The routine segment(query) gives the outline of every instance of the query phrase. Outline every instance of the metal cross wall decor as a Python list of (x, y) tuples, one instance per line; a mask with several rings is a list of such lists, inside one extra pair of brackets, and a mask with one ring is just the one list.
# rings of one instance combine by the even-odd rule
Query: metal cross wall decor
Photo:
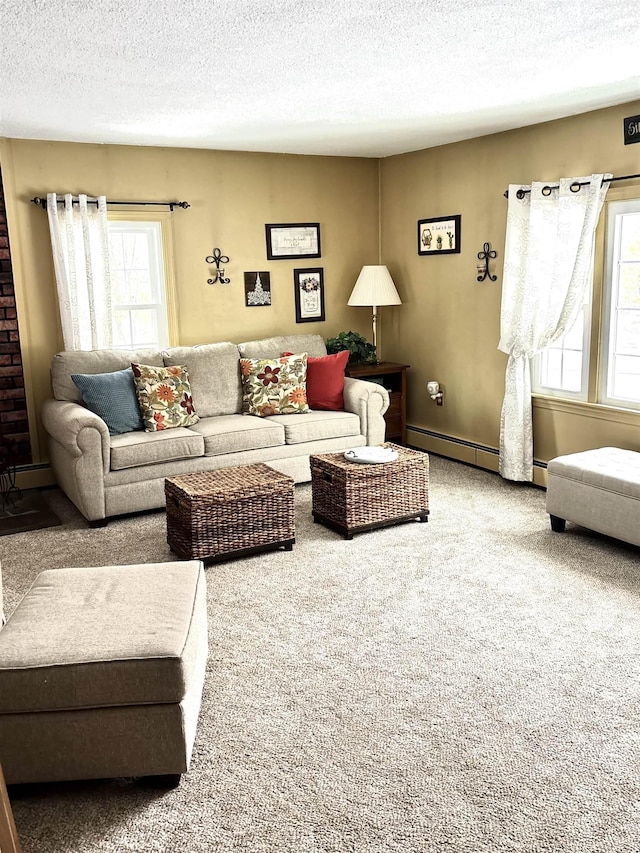
[(486, 242), (483, 245), (483, 251), (477, 253), (477, 257), (480, 261), (484, 261), (484, 267), (481, 263), (477, 265), (477, 281), (480, 282), (484, 281), (487, 277), (492, 281), (497, 281), (497, 275), (491, 275), (489, 271), (489, 259), (495, 259), (497, 256), (497, 252), (491, 249), (490, 243)]
[(205, 260), (207, 264), (215, 264), (216, 270), (211, 278), (206, 281), (210, 285), (217, 283), (224, 285), (230, 284), (230, 278), (225, 278), (225, 270), (220, 268), (220, 264), (228, 264), (230, 261), (229, 257), (221, 254), (221, 250), (218, 248), (213, 248), (213, 255), (207, 256)]

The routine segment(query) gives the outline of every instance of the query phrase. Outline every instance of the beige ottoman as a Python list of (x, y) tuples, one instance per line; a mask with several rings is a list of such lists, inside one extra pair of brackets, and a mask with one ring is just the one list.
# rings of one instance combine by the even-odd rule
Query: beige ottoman
[(563, 532), (567, 520), (592, 530), (640, 546), (640, 453), (612, 447), (605, 447), (557, 457), (548, 463), (548, 481), (546, 503), (552, 529), (557, 532)]
[(40, 573), (0, 633), (0, 760), (7, 784), (92, 778), (153, 776), (163, 784), (174, 785), (188, 768), (196, 731), (207, 656), (206, 594), (203, 564), (199, 561), (49, 570)]

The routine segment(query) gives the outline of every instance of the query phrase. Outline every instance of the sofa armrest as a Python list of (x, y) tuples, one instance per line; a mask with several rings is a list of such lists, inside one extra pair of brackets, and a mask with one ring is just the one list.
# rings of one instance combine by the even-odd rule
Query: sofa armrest
[(379, 384), (349, 377), (345, 377), (344, 394), (344, 410), (358, 415), (361, 423), (361, 432), (365, 437), (368, 446), (379, 445), (385, 441), (385, 426), (384, 415), (389, 406), (390, 400), (388, 391)]
[(108, 473), (110, 464), (110, 437), (106, 423), (97, 415), (78, 403), (49, 399), (44, 402), (41, 412), (42, 423), (47, 433), (52, 437), (73, 457), (79, 457), (86, 453), (95, 452), (98, 437), (101, 451), (101, 462), (103, 473)]

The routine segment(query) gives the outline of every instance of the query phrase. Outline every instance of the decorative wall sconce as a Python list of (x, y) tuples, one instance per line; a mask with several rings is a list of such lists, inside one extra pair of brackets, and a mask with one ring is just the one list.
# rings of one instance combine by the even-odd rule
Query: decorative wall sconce
[(230, 260), (228, 256), (222, 255), (220, 248), (213, 248), (213, 255), (207, 256), (205, 260), (207, 264), (215, 264), (216, 270), (212, 277), (206, 281), (210, 285), (217, 283), (224, 285), (230, 284), (230, 278), (225, 278), (225, 270), (220, 268), (220, 264), (228, 264)]
[(491, 275), (489, 271), (489, 259), (494, 259), (498, 256), (496, 250), (491, 250), (490, 243), (486, 242), (483, 245), (483, 251), (477, 253), (477, 258), (482, 262), (477, 265), (477, 281), (480, 282), (484, 281), (487, 277), (492, 281), (497, 281), (497, 275)]

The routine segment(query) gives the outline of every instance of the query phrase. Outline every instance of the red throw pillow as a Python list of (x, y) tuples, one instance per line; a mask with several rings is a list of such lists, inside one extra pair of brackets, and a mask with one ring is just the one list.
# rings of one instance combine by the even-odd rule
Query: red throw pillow
[[(349, 358), (349, 352), (345, 350), (335, 354), (318, 357), (307, 357), (307, 401), (310, 408), (318, 410), (333, 410), (338, 411), (344, 409), (344, 401), (343, 397), (345, 369)], [(285, 352), (283, 356), (293, 355), (293, 353)]]

